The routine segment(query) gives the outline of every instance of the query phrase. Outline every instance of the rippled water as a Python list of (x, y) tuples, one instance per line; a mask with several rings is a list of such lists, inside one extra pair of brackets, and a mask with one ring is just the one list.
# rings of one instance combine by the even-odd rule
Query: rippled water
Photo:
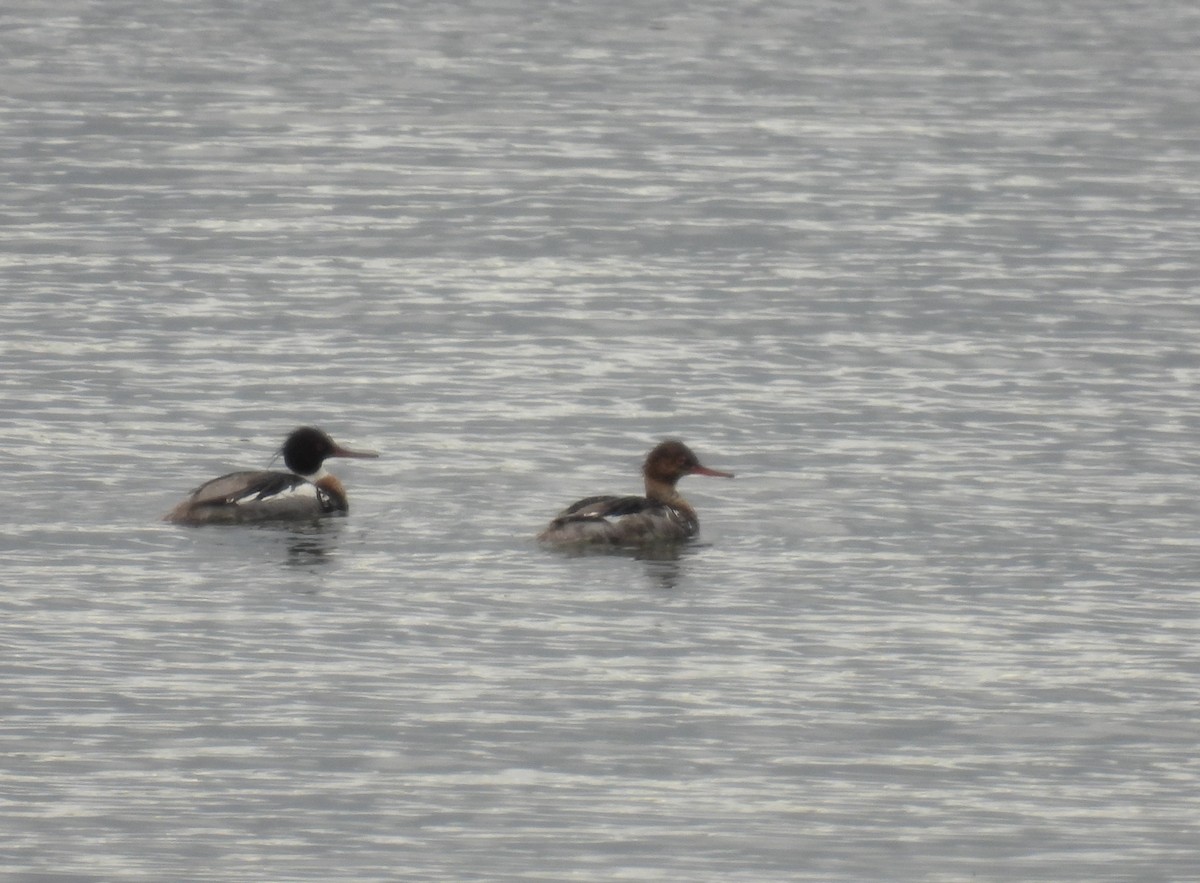
[[(0, 858), (17, 880), (1183, 880), (1200, 870), (1200, 627), (1196, 575), (1200, 185), (1200, 13), (1186, 2), (687, 4), (302, 2), (257, 4), (15, 1), (1, 11), (0, 402), (8, 502), (3, 534)], [(313, 529), (179, 529), (156, 520), (192, 486), (225, 470), (264, 467), (287, 430), (308, 421), (386, 458), (340, 464), (354, 512)], [(530, 538), (561, 505), (589, 493), (637, 491), (640, 457), (663, 436), (678, 435), (736, 482), (686, 481), (704, 536), (676, 557), (562, 556), (537, 550)]]

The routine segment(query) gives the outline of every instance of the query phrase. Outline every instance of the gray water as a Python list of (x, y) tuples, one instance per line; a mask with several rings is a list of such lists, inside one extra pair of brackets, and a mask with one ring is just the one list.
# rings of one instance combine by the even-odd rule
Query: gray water
[[(0, 624), (0, 859), (10, 879), (47, 881), (568, 880), (756, 881), (1173, 880), (1200, 879), (1200, 628), (1197, 584), (1200, 172), (1200, 12), (1192, 2), (811, 2), (283, 2), (8, 0), (0, 14), (0, 452), (6, 477)], [(385, 457), (338, 463), (353, 513), (313, 528), (185, 529), (157, 519), (193, 486), (226, 470), (266, 467), (285, 432), (306, 422)], [(663, 436), (684, 437), (707, 464), (739, 477), (681, 484), (702, 517), (702, 539), (672, 556), (566, 556), (540, 551), (530, 539), (559, 507), (589, 493), (636, 493), (643, 453)]]

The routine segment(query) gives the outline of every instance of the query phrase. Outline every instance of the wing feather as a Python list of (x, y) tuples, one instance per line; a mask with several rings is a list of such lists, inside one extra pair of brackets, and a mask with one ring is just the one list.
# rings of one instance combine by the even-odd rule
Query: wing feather
[(188, 502), (193, 505), (220, 504), (234, 504), (259, 500), (292, 490), (301, 485), (311, 484), (296, 474), (279, 472), (243, 471), (226, 474), (201, 485), (192, 492)]
[(573, 521), (592, 520), (601, 520), (642, 513), (661, 506), (646, 498), (638, 496), (624, 496), (603, 495), (586, 498), (576, 502), (559, 513), (554, 520), (555, 525)]

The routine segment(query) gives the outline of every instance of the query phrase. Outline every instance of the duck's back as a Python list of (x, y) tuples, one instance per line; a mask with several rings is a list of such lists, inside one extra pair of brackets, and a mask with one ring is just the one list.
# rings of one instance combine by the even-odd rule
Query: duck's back
[(243, 471), (223, 475), (200, 486), (164, 518), (168, 521), (184, 524), (232, 524), (269, 520), (302, 520), (345, 509), (344, 502), (299, 475), (273, 471)]
[(564, 509), (537, 538), (540, 542), (557, 546), (594, 545), (637, 545), (684, 540), (694, 535), (698, 526), (688, 514), (647, 497), (602, 495), (585, 498)]

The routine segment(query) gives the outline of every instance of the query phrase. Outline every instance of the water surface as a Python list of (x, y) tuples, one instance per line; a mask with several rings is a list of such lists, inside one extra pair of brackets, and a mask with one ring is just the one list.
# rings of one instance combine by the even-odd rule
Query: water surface
[[(0, 397), (5, 475), (0, 856), (17, 880), (1181, 880), (1200, 867), (1200, 801), (1195, 439), (1200, 428), (1196, 244), (1200, 230), (1199, 14), (1186, 3), (1141, 3), (665, 4), (323, 2), (257, 5), (25, 0), (0, 13), (5, 100), (0, 104)], [(303, 422), (386, 457), (338, 464), (352, 496), (352, 516), (301, 529), (181, 529), (156, 520), (192, 487), (224, 470), (265, 467), (286, 431)], [(736, 481), (687, 480), (681, 487), (701, 512), (703, 539), (673, 556), (560, 556), (539, 551), (530, 539), (560, 506), (586, 494), (635, 492), (644, 451), (673, 434)]]

